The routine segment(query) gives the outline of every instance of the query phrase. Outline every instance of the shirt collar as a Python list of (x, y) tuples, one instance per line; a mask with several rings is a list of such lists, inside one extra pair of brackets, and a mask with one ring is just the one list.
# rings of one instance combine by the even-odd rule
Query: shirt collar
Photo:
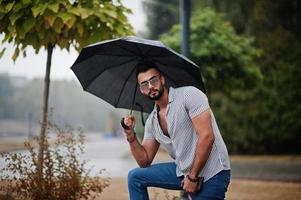
[(168, 103), (172, 103), (170, 102), (174, 101), (174, 97), (175, 89), (172, 87), (169, 88), (168, 102)]
[[(174, 101), (175, 89), (173, 87), (169, 87), (169, 89), (168, 94), (169, 92), (168, 97), (168, 104)], [(154, 109), (155, 115), (157, 112), (158, 108), (157, 104), (155, 104)]]

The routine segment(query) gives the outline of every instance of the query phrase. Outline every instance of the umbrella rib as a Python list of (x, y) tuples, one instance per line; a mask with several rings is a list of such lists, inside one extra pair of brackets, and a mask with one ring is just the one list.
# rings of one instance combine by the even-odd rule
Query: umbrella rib
[[(143, 59), (148, 56), (148, 55), (154, 47), (155, 46), (149, 46), (151, 47), (147, 50), (145, 54), (141, 54), (141, 56)], [(135, 45), (139, 50), (139, 52), (142, 52), (141, 48), (136, 44)]]
[(154, 58), (159, 58), (173, 56), (177, 56), (181, 58), (180, 56), (182, 56), (182, 59), (180, 60), (184, 60), (184, 61), (189, 63), (190, 64), (194, 65), (195, 67), (200, 68), (200, 67), (184, 56), (180, 54), (176, 53), (178, 52), (174, 52), (170, 51), (172, 52), (168, 52), (172, 54), (168, 55), (165, 55), (161, 56), (163, 55), (151, 56)]
[(128, 63), (136, 59), (137, 58), (132, 58), (130, 59), (129, 59), (121, 63), (115, 64), (117, 65), (110, 66), (106, 68), (101, 72), (97, 74), (92, 78), (90, 79), (93, 80), (93, 81), (84, 88), (87, 88), (90, 84), (91, 86), (91, 83), (102, 73), (104, 73), (102, 72), (108, 69), (111, 69), (117, 67), (126, 63)]
[(116, 55), (108, 54), (98, 54), (96, 55), (105, 56), (109, 56), (116, 57), (114, 56), (119, 57), (125, 57), (136, 56), (134, 55), (125, 55), (119, 54), (121, 55), (114, 54)]
[(129, 49), (125, 48), (124, 47), (117, 44), (111, 44), (114, 45), (120, 48), (121, 49), (122, 49), (131, 53), (134, 55), (135, 55), (137, 54), (133, 51)]
[(131, 76), (135, 69), (135, 67), (133, 67), (133, 68), (129, 74), (129, 75), (124, 82), (122, 86), (121, 93), (120, 91), (119, 96), (115, 104), (113, 105), (116, 107), (117, 107), (117, 103), (118, 104), (122, 94), (124, 90), (125, 86), (127, 82)]

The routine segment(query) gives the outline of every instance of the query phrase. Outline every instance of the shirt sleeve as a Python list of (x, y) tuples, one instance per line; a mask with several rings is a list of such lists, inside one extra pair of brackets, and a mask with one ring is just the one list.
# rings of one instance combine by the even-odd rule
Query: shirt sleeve
[(151, 123), (151, 115), (150, 115), (147, 120), (145, 124), (145, 128), (143, 141), (144, 140), (155, 140), (155, 137), (152, 130)]
[(207, 96), (200, 90), (194, 87), (187, 87), (184, 91), (184, 105), (191, 119), (192, 118), (193, 118), (205, 111), (209, 109), (210, 109)]

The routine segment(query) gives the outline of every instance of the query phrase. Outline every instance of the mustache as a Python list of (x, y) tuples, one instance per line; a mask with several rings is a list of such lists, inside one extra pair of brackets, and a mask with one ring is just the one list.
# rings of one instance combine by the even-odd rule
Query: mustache
[(154, 92), (159, 92), (159, 90), (157, 89), (151, 89), (148, 94), (149, 95)]

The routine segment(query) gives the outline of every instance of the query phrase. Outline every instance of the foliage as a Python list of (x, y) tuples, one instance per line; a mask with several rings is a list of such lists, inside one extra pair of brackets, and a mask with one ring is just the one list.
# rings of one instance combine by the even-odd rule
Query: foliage
[[(255, 61), (260, 55), (260, 50), (254, 46), (254, 40), (252, 37), (240, 36), (236, 34), (231, 24), (225, 20), (223, 15), (218, 14), (209, 8), (205, 8), (196, 13), (192, 16), (191, 23), (191, 33), (190, 37), (191, 47), (191, 59), (198, 64), (201, 68), (202, 77), (205, 83), (208, 95), (213, 109), (219, 122), (219, 126), (229, 147), (229, 152), (235, 152), (246, 149), (251, 145), (253, 141), (247, 131), (252, 125), (252, 120), (254, 117), (254, 106), (257, 102), (255, 96), (255, 89), (261, 81), (262, 75), (260, 70)], [(173, 49), (180, 50), (179, 36), (180, 32), (180, 26), (176, 25), (167, 33), (162, 35), (162, 40)], [(258, 135), (251, 135), (255, 137)]]
[[(89, 199), (99, 196), (103, 189), (109, 185), (109, 179), (100, 178), (100, 176), (92, 177), (88, 177), (90, 169), (86, 168), (86, 161), (82, 161), (81, 158), (84, 152), (84, 138), (81, 130), (76, 138), (72, 129), (67, 130), (63, 130), (54, 124), (49, 123), (48, 127), (48, 131), (53, 130), (57, 132), (57, 138), (54, 142), (48, 139), (45, 140), (44, 161), (43, 176), (42, 180), (38, 177), (36, 172), (38, 163), (37, 158), (37, 153), (33, 148), (31, 143), (27, 142), (25, 144), (30, 154), (14, 153), (5, 153), (2, 155), (5, 159), (6, 163), (5, 167), (1, 169), (1, 183), (7, 183), (0, 186), (0, 197), (6, 199), (27, 199), (62, 200)], [(53, 148), (49, 145), (53, 142)], [(99, 176), (102, 172), (100, 170)]]
[[(26, 57), (26, 47), (30, 45), (38, 52), (43, 47), (53, 46), (58, 45), (60, 48), (69, 50), (70, 46), (74, 46), (78, 50), (82, 47), (93, 42), (132, 33), (131, 30), (132, 28), (127, 21), (125, 14), (131, 12), (118, 1), (114, 4), (110, 1), (104, 0), (100, 1), (96, 0), (91, 0), (87, 1), (79, 0), (72, 1), (66, 0), (54, 0), (50, 1), (42, 0), (27, 1), (29, 0), (13, 1), (6, 1), (2, 0), (0, 3), (0, 33), (4, 33), (4, 38), (2, 42), (13, 42), (15, 46), (15, 51), (13, 55), (15, 61), (21, 52)], [(5, 49), (1, 50), (2, 55)]]
[(262, 55), (258, 63), (262, 69), (263, 79), (256, 90), (256, 97), (258, 104), (253, 108), (256, 109), (251, 129), (244, 130), (250, 135), (253, 135), (253, 146), (248, 147), (249, 151), (257, 152), (282, 153), (301, 153), (301, 148), (297, 141), (300, 141), (301, 120), (301, 107), (300, 103), (301, 95), (301, 89), (299, 86), (301, 56), (300, 48), (301, 44), (301, 15), (299, 11), (301, 7), (300, 1), (296, 0), (289, 1), (281, 0), (276, 2), (271, 0), (261, 1), (211, 1), (201, 1), (205, 4), (210, 4), (218, 11), (223, 11), (239, 33), (253, 35), (255, 39), (256, 46), (262, 49)]
[[(260, 71), (254, 62), (254, 59), (259, 55), (260, 51), (253, 46), (253, 38), (238, 36), (234, 31), (231, 25), (223, 20), (222, 16), (217, 14), (211, 9), (206, 8), (201, 10), (198, 15), (192, 16), (191, 23), (191, 34), (190, 38), (191, 46), (191, 59), (198, 64), (201, 68), (207, 91), (216, 91), (231, 92), (231, 89), (236, 88), (249, 88), (253, 86), (258, 78), (260, 78)], [(180, 25), (176, 25), (167, 33), (162, 35), (162, 40), (173, 49), (179, 51), (180, 47), (179, 35), (180, 33)]]

